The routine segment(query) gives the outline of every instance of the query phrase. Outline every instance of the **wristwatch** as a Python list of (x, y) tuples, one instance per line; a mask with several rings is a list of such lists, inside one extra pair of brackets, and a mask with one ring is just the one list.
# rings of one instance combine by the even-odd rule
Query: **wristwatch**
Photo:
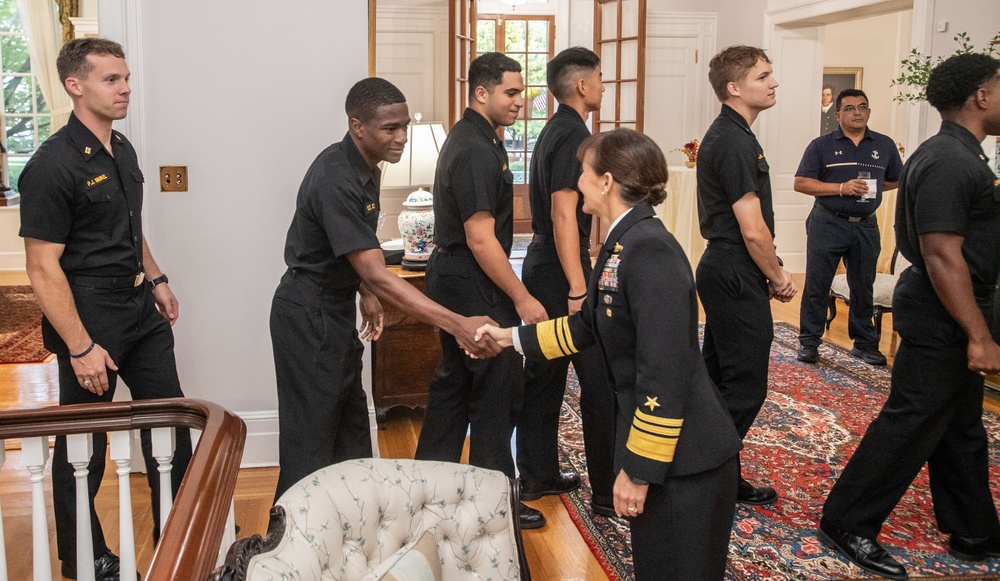
[(162, 283), (168, 283), (169, 281), (167, 275), (161, 273), (161, 276), (151, 280), (151, 285), (153, 289), (158, 285)]

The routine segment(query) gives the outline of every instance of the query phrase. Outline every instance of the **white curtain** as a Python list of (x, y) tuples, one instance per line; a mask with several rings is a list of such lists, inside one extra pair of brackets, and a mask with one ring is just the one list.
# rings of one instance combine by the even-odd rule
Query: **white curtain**
[(32, 71), (35, 75), (40, 89), (51, 113), (51, 134), (65, 125), (72, 110), (72, 103), (61, 82), (56, 67), (56, 61), (62, 42), (61, 32), (58, 28), (58, 20), (56, 16), (56, 6), (54, 0), (18, 0), (19, 11), (24, 29), (28, 37), (28, 44)]

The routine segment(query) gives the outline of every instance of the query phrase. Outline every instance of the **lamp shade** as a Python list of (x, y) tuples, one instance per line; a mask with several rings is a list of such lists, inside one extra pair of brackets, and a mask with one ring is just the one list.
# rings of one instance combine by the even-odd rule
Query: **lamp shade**
[(399, 163), (393, 164), (385, 164), (382, 170), (381, 187), (433, 187), (434, 178), (439, 151), (445, 139), (446, 135), (443, 125), (436, 122), (420, 123), (420, 113), (414, 115), (418, 122), (408, 125), (408, 140)]

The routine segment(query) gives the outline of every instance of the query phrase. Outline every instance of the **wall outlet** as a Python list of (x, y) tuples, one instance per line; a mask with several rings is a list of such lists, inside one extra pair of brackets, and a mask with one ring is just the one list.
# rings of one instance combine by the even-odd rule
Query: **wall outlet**
[(188, 190), (187, 183), (187, 166), (160, 166), (160, 187), (162, 192), (180, 192)]
[(948, 21), (941, 20), (943, 21), (937, 21), (936, 28), (937, 32), (947, 32), (948, 28)]

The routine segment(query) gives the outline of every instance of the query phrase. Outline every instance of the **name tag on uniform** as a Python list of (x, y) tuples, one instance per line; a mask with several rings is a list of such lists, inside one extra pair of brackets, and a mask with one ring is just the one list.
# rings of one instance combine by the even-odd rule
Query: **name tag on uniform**
[(599, 281), (598, 286), (599, 290), (619, 290), (619, 285), (618, 272), (620, 263), (620, 259), (619, 255), (615, 254), (609, 257), (604, 266)]

